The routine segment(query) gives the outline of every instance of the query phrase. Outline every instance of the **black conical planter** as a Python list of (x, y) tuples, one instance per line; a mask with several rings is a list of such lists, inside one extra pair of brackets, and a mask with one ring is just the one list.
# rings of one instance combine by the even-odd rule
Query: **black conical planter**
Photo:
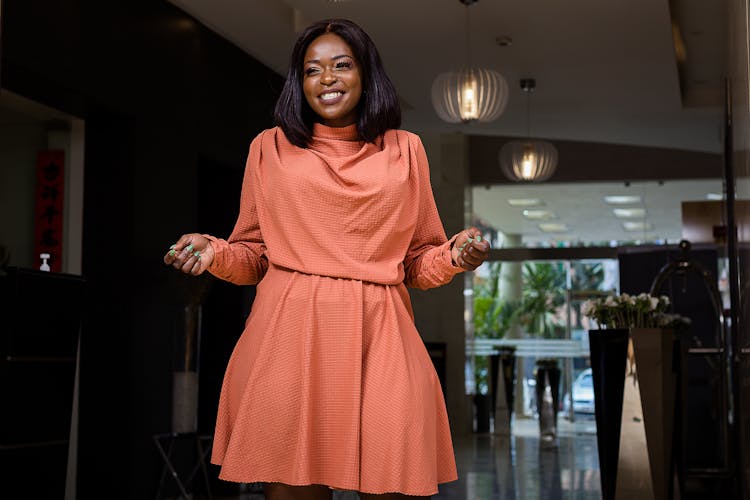
[(613, 500), (615, 496), (619, 451), (627, 352), (629, 333), (628, 329), (610, 329), (606, 330), (589, 330), (590, 354), (594, 392), (598, 451), (602, 496), (602, 500)]
[[(559, 405), (559, 387), (561, 372), (556, 361), (546, 360), (538, 360), (536, 370), (536, 394), (537, 410), (539, 417), (540, 433), (540, 437), (545, 438), (554, 438), (557, 434), (557, 417)], [(547, 386), (550, 386), (551, 398), (551, 408), (546, 408), (544, 398)]]
[[(510, 428), (510, 421), (514, 405), (515, 371), (516, 362), (515, 349), (510, 349), (498, 348), (498, 354), (490, 356), (491, 390), (491, 411), (495, 420), (495, 433), (505, 433), (509, 434)], [(504, 405), (497, 403), (498, 397), (504, 398), (505, 406), (508, 410), (502, 415), (496, 414), (496, 409)], [(499, 432), (501, 429), (507, 429), (508, 432)], [(500, 422), (504, 417), (507, 421)]]
[(480, 433), (487, 433), (490, 429), (490, 395), (478, 393), (474, 395), (474, 401), (476, 421), (476, 427), (475, 432)]

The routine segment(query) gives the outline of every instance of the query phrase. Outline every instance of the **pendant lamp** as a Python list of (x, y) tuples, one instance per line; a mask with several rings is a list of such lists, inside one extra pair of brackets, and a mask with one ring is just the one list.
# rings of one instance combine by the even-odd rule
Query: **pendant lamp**
[(535, 88), (535, 80), (530, 78), (520, 80), (521, 88), (526, 94), (527, 103), (526, 110), (527, 139), (510, 141), (503, 145), (499, 154), (499, 160), (502, 171), (508, 179), (519, 182), (541, 182), (550, 178), (556, 170), (558, 159), (558, 153), (555, 147), (549, 142), (530, 138), (530, 96)]
[(489, 122), (498, 118), (506, 107), (508, 96), (508, 84), (504, 77), (495, 70), (471, 67), (469, 12), (469, 7), (478, 0), (459, 0), (466, 8), (466, 36), (467, 66), (460, 71), (442, 73), (435, 78), (432, 87), (432, 102), (436, 112), (441, 119), (450, 123)]

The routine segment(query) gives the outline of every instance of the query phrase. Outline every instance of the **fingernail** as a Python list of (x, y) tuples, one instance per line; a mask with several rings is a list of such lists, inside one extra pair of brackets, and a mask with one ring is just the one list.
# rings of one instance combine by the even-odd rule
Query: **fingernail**
[(174, 251), (176, 250), (170, 250), (169, 254), (170, 256), (174, 256), (176, 252)]
[(200, 258), (200, 251), (198, 251), (196, 250), (193, 254), (195, 257)]
[(174, 249), (176, 246), (176, 244), (174, 244), (169, 247), (170, 249)]
[(481, 242), (482, 241), (482, 237), (481, 234), (477, 234), (479, 235), (476, 235), (476, 240), (477, 242)]
[(184, 249), (188, 252), (191, 252), (193, 248), (193, 244), (189, 244), (191, 245), (189, 245)]

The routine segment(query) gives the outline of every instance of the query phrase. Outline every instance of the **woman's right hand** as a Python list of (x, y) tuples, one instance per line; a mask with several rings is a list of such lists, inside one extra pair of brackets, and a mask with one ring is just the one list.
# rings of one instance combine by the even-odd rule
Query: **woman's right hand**
[(214, 258), (214, 252), (209, 239), (202, 235), (197, 233), (190, 233), (184, 235), (171, 247), (164, 257), (164, 263), (173, 267), (187, 274), (199, 275), (205, 271), (210, 265)]

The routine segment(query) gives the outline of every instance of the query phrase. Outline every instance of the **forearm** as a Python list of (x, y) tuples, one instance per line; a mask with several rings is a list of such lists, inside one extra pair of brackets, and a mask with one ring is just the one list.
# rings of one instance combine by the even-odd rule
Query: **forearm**
[(454, 264), (451, 257), (451, 250), (455, 237), (454, 237), (442, 244), (430, 247), (405, 264), (405, 278), (404, 283), (409, 287), (418, 288), (423, 290), (444, 285), (451, 281), (455, 275), (463, 271), (463, 269)]
[(213, 275), (219, 278), (238, 285), (255, 285), (263, 278), (268, 267), (268, 262), (265, 252), (265, 245), (261, 242), (236, 241), (232, 242), (206, 235), (214, 251), (214, 258), (207, 270)]

